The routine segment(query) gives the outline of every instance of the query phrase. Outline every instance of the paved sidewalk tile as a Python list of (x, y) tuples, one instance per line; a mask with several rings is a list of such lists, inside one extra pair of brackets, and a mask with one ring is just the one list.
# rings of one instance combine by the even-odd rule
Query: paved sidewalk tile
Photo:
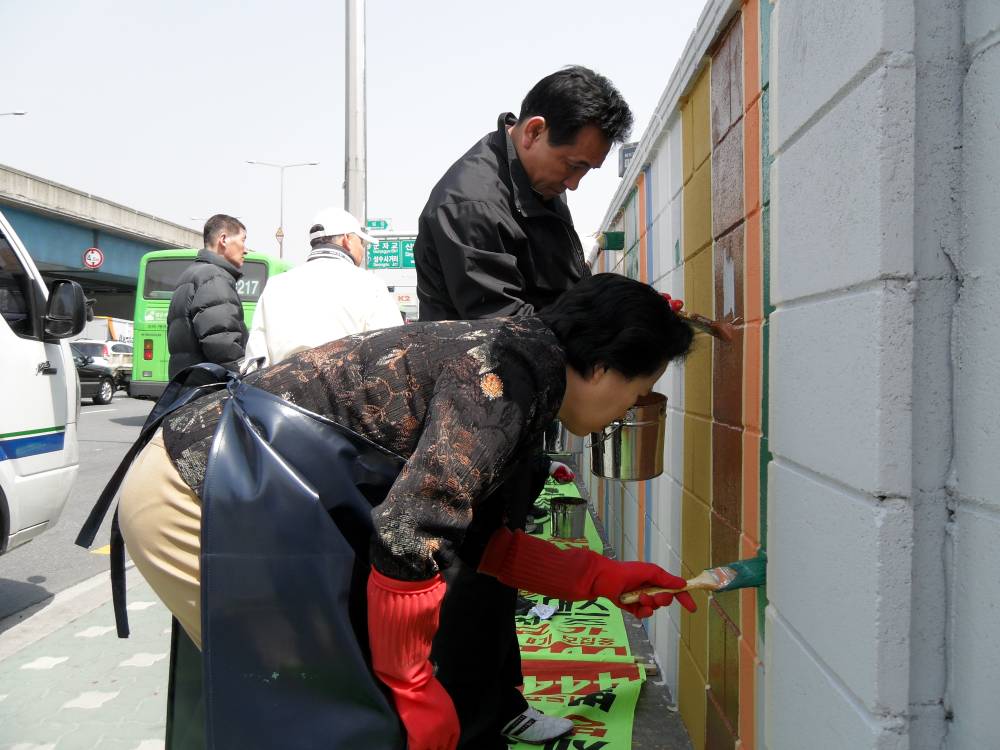
[(130, 638), (120, 640), (115, 633), (113, 612), (110, 600), (0, 662), (0, 750), (163, 750), (168, 664), (170, 614), (143, 580), (128, 590)]

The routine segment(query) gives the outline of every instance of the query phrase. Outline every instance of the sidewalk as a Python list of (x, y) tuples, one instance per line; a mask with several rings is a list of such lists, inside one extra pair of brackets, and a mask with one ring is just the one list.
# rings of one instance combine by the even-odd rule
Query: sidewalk
[[(128, 572), (128, 605), (131, 636), (120, 640), (115, 632), (108, 577), (105, 573), (59, 594), (36, 611), (22, 612), (20, 623), (0, 622), (0, 750), (162, 750), (164, 743), (170, 614), (138, 573), (132, 567)], [(636, 707), (632, 747), (641, 750), (690, 750), (687, 735), (660, 675), (651, 675), (644, 684)], [(633, 654), (651, 662), (652, 650), (638, 621), (627, 615), (625, 619)], [(584, 737), (570, 738), (548, 746), (546, 750), (573, 750), (601, 746)], [(601, 750), (627, 750), (603, 746)]]
[(170, 625), (170, 614), (133, 568), (128, 572), (128, 604), (131, 637), (119, 640), (115, 631), (108, 576), (103, 574), (58, 595), (30, 617), (0, 633), (0, 750), (163, 750)]

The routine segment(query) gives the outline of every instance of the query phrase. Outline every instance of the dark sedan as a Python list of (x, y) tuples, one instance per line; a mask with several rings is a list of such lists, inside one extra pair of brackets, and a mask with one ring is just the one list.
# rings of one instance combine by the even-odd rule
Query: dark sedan
[(71, 341), (71, 347), (80, 385), (80, 392), (81, 398), (91, 398), (94, 404), (103, 405), (111, 402), (116, 389), (115, 382), (115, 370), (107, 364), (105, 360), (88, 355), (77, 349)]

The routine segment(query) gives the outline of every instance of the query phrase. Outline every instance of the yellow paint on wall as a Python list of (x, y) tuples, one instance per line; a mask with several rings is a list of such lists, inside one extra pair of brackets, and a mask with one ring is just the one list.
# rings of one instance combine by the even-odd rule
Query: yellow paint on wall
[(685, 578), (692, 577), (711, 567), (710, 549), (707, 543), (711, 530), (709, 506), (695, 495), (687, 490), (682, 490), (682, 515), (681, 522), (683, 539), (703, 542), (699, 544), (691, 544), (685, 543), (682, 555), (682, 573)]
[[(685, 435), (683, 456), (684, 462), (684, 472), (682, 486), (698, 498), (706, 507), (710, 507), (712, 487), (712, 429), (710, 420), (689, 413), (684, 416), (684, 427)], [(704, 548), (707, 555), (710, 539), (706, 537), (688, 538), (685, 533), (683, 549)]]
[[(713, 255), (711, 245), (707, 245), (689, 258), (685, 265), (684, 294), (684, 308), (692, 312), (696, 312), (707, 317), (713, 317), (714, 303)], [(702, 334), (706, 345), (710, 348), (711, 339), (706, 334)]]
[(682, 158), (683, 180), (686, 184), (693, 174), (694, 166), (694, 157), (693, 140), (689, 135), (693, 129), (693, 106), (689, 98), (681, 107), (682, 143)]
[(711, 60), (706, 65), (696, 81), (691, 93), (690, 102), (692, 109), (692, 137), (694, 169), (697, 170), (711, 155), (710, 91), (711, 69)]
[(697, 749), (704, 748), (706, 740), (707, 711), (706, 678), (704, 674), (699, 672), (691, 654), (682, 644), (679, 650), (680, 659), (679, 670), (678, 705), (693, 746)]
[(683, 214), (683, 258), (687, 260), (711, 245), (711, 165), (708, 161), (696, 170), (684, 187)]

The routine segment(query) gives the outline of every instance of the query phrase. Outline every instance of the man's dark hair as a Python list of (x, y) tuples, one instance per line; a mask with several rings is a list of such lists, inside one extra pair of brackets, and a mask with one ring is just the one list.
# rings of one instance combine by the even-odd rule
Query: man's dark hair
[(693, 338), (692, 328), (673, 312), (668, 301), (649, 285), (617, 274), (607, 273), (592, 276), (565, 293), (553, 304), (539, 312), (538, 316), (552, 329), (566, 353), (567, 363), (585, 377), (598, 365), (613, 369), (630, 378), (651, 375), (671, 360), (687, 354)]
[(204, 247), (208, 248), (212, 248), (219, 235), (223, 233), (229, 235), (238, 233), (246, 230), (245, 225), (237, 219), (231, 216), (222, 214), (216, 214), (209, 218), (204, 225), (203, 236)]
[(582, 128), (588, 124), (598, 127), (609, 143), (620, 143), (625, 141), (631, 131), (633, 116), (627, 104), (613, 84), (605, 77), (583, 66), (569, 66), (542, 79), (529, 91), (522, 103), (518, 119), (521, 123), (534, 116), (542, 116), (546, 120), (550, 145), (557, 146), (573, 142)]

